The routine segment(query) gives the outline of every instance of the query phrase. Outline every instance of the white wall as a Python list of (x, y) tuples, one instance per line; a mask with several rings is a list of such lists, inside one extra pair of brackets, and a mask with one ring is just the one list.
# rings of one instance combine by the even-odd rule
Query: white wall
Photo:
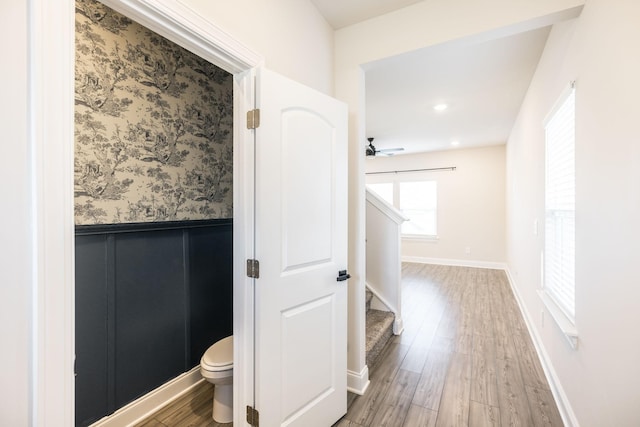
[(4, 344), (0, 356), (0, 425), (30, 425), (29, 408), (31, 301), (31, 276), (30, 253), (31, 249), (30, 204), (29, 148), (27, 144), (27, 54), (27, 2), (3, 2), (0, 15), (0, 38), (12, 41), (4, 44), (6, 62), (10, 59), (14, 67), (1, 67), (0, 75), (5, 83), (5, 99), (0, 105), (0, 116), (4, 134), (3, 149), (3, 163), (0, 169), (0, 199), (3, 207), (1, 217), (3, 225), (0, 229), (0, 296), (0, 335)]
[[(640, 90), (640, 57), (637, 53), (640, 36), (640, 3), (633, 0), (589, 0), (578, 20), (554, 26), (508, 144), (507, 155), (507, 254), (510, 273), (554, 373), (580, 426), (640, 426), (640, 363), (640, 340), (636, 329), (640, 322), (640, 264), (637, 259), (640, 252), (640, 130), (638, 126)], [(543, 246), (542, 236), (533, 235), (533, 220), (543, 218), (544, 154), (543, 119), (568, 82), (577, 79), (576, 105), (576, 325), (579, 336), (578, 350), (572, 350), (548, 315), (543, 325), (540, 314), (543, 307), (535, 291), (540, 288), (540, 252)]]
[(310, 0), (281, 0), (259, 1), (245, 0), (223, 1), (199, 0), (183, 0), (183, 3), (190, 7), (254, 51), (264, 56), (266, 67), (299, 82), (328, 94), (333, 94), (333, 30), (317, 10)]
[[(427, 260), (455, 261), (472, 265), (476, 263), (483, 265), (505, 262), (505, 145), (487, 147), (450, 150), (437, 152), (369, 158), (365, 162), (367, 172), (405, 170), (456, 166), (456, 171), (442, 171), (376, 175), (367, 175), (367, 182), (382, 182), (395, 179), (408, 181), (415, 180), (433, 180), (437, 181), (438, 201), (437, 223), (439, 240), (433, 241), (421, 241), (413, 239), (402, 239), (402, 254), (404, 258), (415, 258)], [(466, 247), (470, 248), (470, 254), (465, 252)]]

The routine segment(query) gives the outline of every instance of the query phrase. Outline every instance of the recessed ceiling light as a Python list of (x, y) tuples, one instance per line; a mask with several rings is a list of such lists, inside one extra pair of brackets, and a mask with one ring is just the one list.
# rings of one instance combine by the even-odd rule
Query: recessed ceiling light
[(460, 142), (456, 140), (455, 140), (451, 142), (451, 145), (454, 146), (459, 146), (460, 144)]
[(448, 107), (448, 105), (446, 104), (438, 104), (433, 106), (434, 110), (439, 111), (443, 111), (447, 109)]

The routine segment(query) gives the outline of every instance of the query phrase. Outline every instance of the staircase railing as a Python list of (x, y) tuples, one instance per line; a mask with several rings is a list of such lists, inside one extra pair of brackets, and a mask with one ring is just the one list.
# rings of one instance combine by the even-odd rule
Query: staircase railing
[(366, 280), (367, 286), (374, 296), (373, 308), (394, 312), (395, 320), (392, 331), (397, 335), (403, 331), (403, 325), (401, 313), (401, 224), (408, 219), (401, 212), (381, 198), (374, 192), (366, 189)]

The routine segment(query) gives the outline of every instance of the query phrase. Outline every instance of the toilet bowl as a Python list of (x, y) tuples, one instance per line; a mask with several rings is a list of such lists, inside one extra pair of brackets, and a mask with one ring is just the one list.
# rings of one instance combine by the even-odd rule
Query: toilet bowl
[(233, 336), (230, 336), (216, 342), (210, 346), (201, 358), (200, 369), (201, 375), (208, 381), (214, 385), (213, 406), (213, 420), (219, 423), (228, 423), (233, 421)]

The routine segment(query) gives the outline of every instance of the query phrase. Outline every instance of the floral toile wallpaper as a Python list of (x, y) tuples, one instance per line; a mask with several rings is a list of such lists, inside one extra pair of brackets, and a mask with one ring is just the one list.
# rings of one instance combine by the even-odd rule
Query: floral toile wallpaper
[(232, 130), (233, 104), (231, 75), (94, 0), (76, 0), (75, 151), (74, 177), (75, 193), (75, 222), (79, 225), (225, 218), (232, 218)]

